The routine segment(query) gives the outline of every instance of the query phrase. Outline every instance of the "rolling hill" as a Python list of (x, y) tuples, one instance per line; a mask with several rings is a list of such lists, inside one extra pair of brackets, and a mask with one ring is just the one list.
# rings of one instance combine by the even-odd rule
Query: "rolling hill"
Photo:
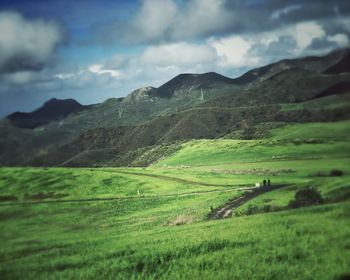
[[(145, 152), (144, 163), (151, 158), (158, 156), (158, 160), (146, 168), (42, 168), (2, 167), (0, 175), (0, 196), (1, 240), (0, 275), (6, 279), (21, 278), (24, 274), (29, 279), (56, 278), (107, 278), (117, 275), (117, 279), (179, 279), (217, 279), (347, 279), (349, 272), (348, 243), (350, 231), (349, 222), (350, 135), (349, 128), (350, 120), (331, 123), (315, 123), (291, 124), (271, 130), (268, 137), (254, 140), (204, 139), (158, 145)], [(271, 179), (272, 187), (231, 210), (231, 214), (224, 219), (209, 220), (213, 212), (252, 193), (255, 182), (260, 182), (266, 178)], [(296, 209), (289, 206), (299, 192), (310, 188), (315, 189), (323, 201)], [(91, 145), (106, 140), (91, 134)]]

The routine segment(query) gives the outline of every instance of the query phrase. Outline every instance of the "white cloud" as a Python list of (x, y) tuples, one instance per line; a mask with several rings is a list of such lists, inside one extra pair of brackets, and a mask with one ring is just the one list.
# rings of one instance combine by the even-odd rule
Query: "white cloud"
[[(233, 17), (233, 13), (228, 11), (225, 7), (226, 0), (195, 0), (185, 1), (181, 4), (174, 0), (142, 0), (139, 8), (128, 23), (124, 27), (119, 30), (120, 36), (127, 42), (148, 42), (152, 41), (161, 42), (170, 40), (173, 41), (181, 41), (185, 39), (204, 36), (209, 34), (217, 30), (223, 30), (228, 27)], [(118, 23), (116, 26), (121, 27)]]
[(234, 15), (228, 12), (225, 8), (225, 0), (193, 0), (188, 2), (188, 4), (185, 9), (181, 13), (172, 27), (172, 37), (177, 38), (190, 38), (208, 34), (216, 30), (224, 29), (232, 19)]
[(349, 39), (346, 34), (337, 34), (333, 36), (328, 36), (328, 40), (335, 43), (340, 47), (345, 47), (349, 46)]
[(63, 72), (52, 75), (51, 79), (58, 86), (65, 89), (102, 89), (115, 88), (119, 87), (120, 79), (124, 78), (122, 71), (111, 69), (106, 69), (103, 64), (94, 64), (69, 72)]
[(54, 76), (54, 77), (59, 79), (62, 80), (68, 79), (74, 76), (76, 74), (72, 73), (59, 73), (55, 75)]
[(61, 27), (54, 22), (41, 20), (30, 20), (23, 18), (20, 14), (12, 12), (0, 12), (0, 28), (1, 32), (0, 41), (0, 71), (5, 72), (13, 72), (27, 70), (39, 70), (50, 60), (55, 48), (63, 39), (63, 35)]
[[(281, 55), (283, 53), (286, 55), (293, 54), (295, 57), (298, 56), (307, 54), (307, 50), (311, 45), (314, 40), (327, 40), (327, 35), (323, 27), (318, 23), (313, 21), (309, 21), (291, 25), (285, 26), (274, 30), (255, 34), (247, 35), (245, 39), (252, 44), (255, 49), (263, 48), (267, 48), (270, 57), (274, 57), (273, 51), (268, 47), (274, 44), (280, 45), (278, 51)], [(282, 42), (288, 42), (281, 46)], [(325, 50), (329, 52), (329, 49)]]
[[(143, 36), (145, 40), (149, 40), (156, 39), (164, 34), (174, 21), (175, 16), (177, 12), (177, 8), (175, 4), (172, 0), (143, 0), (142, 4), (140, 9), (133, 19), (132, 22), (132, 27), (131, 31), (136, 32), (138, 35)], [(135, 34), (130, 34), (128, 35), (132, 36)]]
[(315, 22), (309, 21), (311, 22), (306, 22), (297, 24), (295, 27), (295, 32), (292, 31), (290, 35), (294, 37), (297, 43), (297, 45), (300, 50), (304, 50), (306, 48), (311, 44), (314, 39), (321, 39), (319, 38), (325, 37), (326, 34), (324, 30), (321, 25)]
[(107, 69), (101, 64), (96, 64), (89, 66), (88, 69), (91, 72), (98, 75), (108, 74), (113, 77), (115, 78), (119, 78), (121, 75), (121, 71), (111, 69)]
[(140, 60), (142, 64), (149, 64), (161, 66), (184, 65), (189, 65), (207, 63), (213, 62), (216, 58), (216, 54), (214, 49), (207, 45), (201, 44), (192, 44), (184, 42), (179, 43), (165, 44), (164, 45), (148, 47), (143, 53)]
[(219, 64), (224, 67), (248, 67), (257, 65), (259, 63), (259, 59), (251, 55), (249, 51), (253, 45), (252, 42), (240, 36), (229, 36), (231, 37), (226, 37), (219, 39), (213, 39), (209, 40), (209, 44), (216, 50), (217, 54), (220, 59)]

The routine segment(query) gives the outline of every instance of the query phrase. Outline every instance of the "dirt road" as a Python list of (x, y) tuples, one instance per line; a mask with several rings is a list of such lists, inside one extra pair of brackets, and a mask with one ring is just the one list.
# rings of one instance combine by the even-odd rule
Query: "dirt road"
[(244, 195), (239, 197), (240, 198), (234, 198), (224, 205), (221, 206), (215, 209), (208, 214), (208, 219), (211, 220), (227, 218), (232, 216), (232, 211), (246, 202), (264, 193), (281, 188), (289, 186), (287, 185), (275, 185), (275, 186), (247, 189), (247, 191)]
[(220, 187), (246, 187), (251, 185), (243, 184), (237, 184), (233, 185), (225, 184), (217, 184), (190, 180), (173, 177), (165, 175), (137, 172), (132, 171), (116, 170), (105, 170), (101, 169), (96, 171), (102, 172), (106, 172), (119, 173), (131, 175), (148, 177), (157, 178), (159, 179), (171, 181), (178, 182), (191, 185), (205, 186)]

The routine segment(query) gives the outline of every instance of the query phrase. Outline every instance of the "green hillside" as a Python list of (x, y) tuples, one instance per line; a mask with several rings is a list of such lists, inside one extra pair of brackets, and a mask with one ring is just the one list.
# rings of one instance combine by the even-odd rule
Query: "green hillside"
[(213, 165), (227, 163), (227, 164), (239, 162), (264, 161), (277, 161), (289, 159), (303, 159), (307, 158), (311, 159), (326, 158), (339, 158), (342, 154), (344, 158), (349, 157), (350, 121), (343, 121), (334, 123), (319, 123), (293, 124), (279, 128), (273, 129), (270, 133), (269, 137), (259, 140), (251, 140), (247, 141), (222, 139), (218, 140), (199, 140), (186, 142), (182, 145), (182, 149), (164, 160), (157, 163), (158, 166), (165, 165)]
[[(331, 123), (292, 124), (271, 130), (268, 137), (260, 140), (192, 140), (159, 146), (140, 151), (146, 162), (148, 157), (157, 160), (148, 168), (0, 168), (0, 209), (1, 241), (0, 275), (6, 279), (17, 278), (25, 274), (28, 279), (83, 278), (151, 279), (309, 279), (337, 279), (349, 275), (348, 237), (350, 233), (349, 221), (350, 173), (349, 121)], [(214, 209), (218, 209), (229, 200), (243, 197), (249, 188), (267, 178), (271, 180), (272, 186), (285, 184), (283, 188), (264, 193), (233, 210), (232, 218), (221, 220), (207, 221), (207, 215)], [(288, 205), (298, 191), (313, 186), (321, 195), (324, 203), (292, 210)]]

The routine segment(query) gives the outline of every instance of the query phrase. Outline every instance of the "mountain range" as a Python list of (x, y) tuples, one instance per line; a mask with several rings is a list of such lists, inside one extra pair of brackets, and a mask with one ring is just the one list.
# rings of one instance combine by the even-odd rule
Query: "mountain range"
[(30, 113), (15, 112), (0, 121), (0, 165), (14, 166), (145, 166), (176, 150), (182, 142), (189, 139), (214, 138), (251, 139), (267, 136), (271, 128), (293, 122), (328, 122), (350, 118), (350, 49), (342, 49), (321, 57), (306, 57), (292, 60), (287, 59), (262, 67), (254, 69), (235, 79), (228, 78), (213, 72), (202, 74), (180, 74), (158, 88), (147, 87), (135, 90), (124, 98), (111, 98), (100, 104), (84, 106), (72, 99), (60, 100), (52, 99), (36, 110)]

